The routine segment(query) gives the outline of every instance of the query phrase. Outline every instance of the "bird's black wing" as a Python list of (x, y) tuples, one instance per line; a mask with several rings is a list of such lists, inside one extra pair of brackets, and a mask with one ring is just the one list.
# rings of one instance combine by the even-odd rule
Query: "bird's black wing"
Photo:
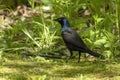
[(88, 50), (88, 49), (84, 42), (83, 41), (79, 36), (73, 29), (70, 28), (62, 32), (62, 36), (66, 44), (70, 44), (73, 45), (73, 46), (78, 48), (82, 50), (80, 51)]

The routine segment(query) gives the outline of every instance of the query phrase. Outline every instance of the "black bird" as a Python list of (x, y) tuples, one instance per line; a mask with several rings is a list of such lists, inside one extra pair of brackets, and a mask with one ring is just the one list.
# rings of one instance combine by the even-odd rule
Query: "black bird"
[(90, 50), (79, 36), (71, 27), (69, 22), (67, 18), (63, 17), (61, 17), (54, 20), (58, 22), (61, 24), (62, 28), (62, 33), (61, 34), (64, 41), (67, 47), (70, 52), (70, 56), (69, 59), (72, 58), (73, 52), (71, 51), (78, 51), (79, 53), (78, 63), (80, 60), (81, 52), (89, 53), (90, 55), (100, 58), (102, 58), (103, 60), (104, 56), (103, 55), (96, 53)]

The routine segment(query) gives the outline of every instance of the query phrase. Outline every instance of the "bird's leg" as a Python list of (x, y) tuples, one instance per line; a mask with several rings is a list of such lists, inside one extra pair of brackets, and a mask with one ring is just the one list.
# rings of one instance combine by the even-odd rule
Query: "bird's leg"
[(69, 59), (71, 59), (73, 54), (73, 53), (70, 49), (70, 54)]
[(79, 51), (78, 63), (80, 62), (81, 52)]
[(73, 53), (70, 49), (69, 52), (70, 50), (70, 55), (67, 59), (66, 62), (68, 62), (68, 60), (72, 58)]

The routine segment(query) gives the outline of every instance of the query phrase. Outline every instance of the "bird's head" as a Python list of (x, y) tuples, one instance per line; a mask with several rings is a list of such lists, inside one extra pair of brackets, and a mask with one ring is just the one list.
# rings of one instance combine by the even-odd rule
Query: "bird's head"
[(67, 19), (68, 18), (62, 17), (58, 18), (53, 20), (56, 21), (60, 23), (62, 27), (65, 26), (69, 26), (69, 23)]

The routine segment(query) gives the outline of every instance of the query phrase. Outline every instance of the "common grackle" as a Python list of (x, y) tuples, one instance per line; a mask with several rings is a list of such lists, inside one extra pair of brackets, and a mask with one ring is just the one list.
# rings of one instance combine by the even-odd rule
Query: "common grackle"
[(61, 17), (54, 20), (58, 22), (61, 24), (62, 28), (61, 32), (62, 30), (62, 34), (61, 34), (64, 41), (67, 47), (70, 52), (70, 56), (69, 59), (72, 57), (73, 53), (72, 51), (78, 51), (79, 53), (78, 63), (79, 62), (80, 62), (81, 51), (82, 52), (89, 53), (90, 55), (100, 58), (102, 58), (103, 60), (104, 56), (95, 52), (94, 52), (88, 48), (81, 38), (80, 37), (71, 27), (69, 22), (67, 18), (63, 17)]

